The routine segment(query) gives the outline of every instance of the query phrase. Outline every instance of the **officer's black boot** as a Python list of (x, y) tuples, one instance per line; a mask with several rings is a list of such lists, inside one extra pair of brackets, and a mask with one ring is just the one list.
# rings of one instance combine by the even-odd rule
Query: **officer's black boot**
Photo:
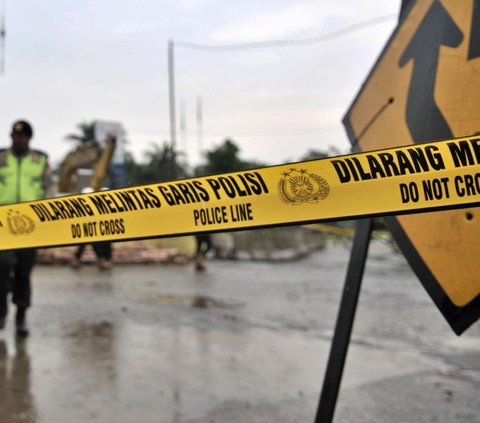
[(26, 308), (20, 307), (17, 308), (16, 317), (16, 335), (20, 337), (27, 337), (29, 334), (29, 330), (26, 321)]

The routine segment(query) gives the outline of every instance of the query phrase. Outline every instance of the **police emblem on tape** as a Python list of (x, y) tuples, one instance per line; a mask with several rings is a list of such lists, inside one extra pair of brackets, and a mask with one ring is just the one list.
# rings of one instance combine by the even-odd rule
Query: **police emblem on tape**
[(289, 171), (283, 172), (283, 176), (280, 180), (278, 186), (280, 198), (285, 202), (293, 205), (297, 205), (307, 203), (316, 203), (325, 199), (329, 195), (330, 189), (329, 185), (325, 179), (304, 169), (298, 170), (294, 168), (290, 168)]
[(31, 233), (35, 230), (35, 224), (33, 220), (29, 217), (16, 211), (9, 210), (7, 217), (7, 222), (10, 233), (14, 235), (27, 235)]

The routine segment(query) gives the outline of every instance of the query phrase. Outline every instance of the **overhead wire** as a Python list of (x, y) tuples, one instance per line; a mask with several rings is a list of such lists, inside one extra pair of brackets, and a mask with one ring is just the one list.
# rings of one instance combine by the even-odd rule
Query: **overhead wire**
[(331, 41), (363, 29), (393, 20), (398, 20), (398, 14), (389, 14), (376, 17), (344, 27), (339, 29), (322, 35), (296, 39), (274, 40), (241, 43), (225, 45), (210, 45), (184, 41), (178, 41), (170, 40), (173, 46), (187, 49), (204, 51), (209, 52), (217, 52), (236, 51), (258, 49), (277, 47), (298, 47), (319, 44), (324, 42)]
[(293, 47), (313, 45), (328, 41), (333, 40), (368, 27), (380, 24), (398, 18), (398, 14), (390, 14), (377, 17), (364, 21), (321, 35), (312, 37), (287, 40), (274, 40), (254, 42), (243, 43), (224, 45), (210, 45), (181, 41), (174, 41), (175, 46), (190, 49), (209, 51), (236, 51), (262, 48), (281, 47)]

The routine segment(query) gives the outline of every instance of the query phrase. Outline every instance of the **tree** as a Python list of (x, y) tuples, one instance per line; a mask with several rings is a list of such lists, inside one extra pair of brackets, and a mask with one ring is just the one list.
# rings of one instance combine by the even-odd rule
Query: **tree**
[(77, 177), (76, 173), (79, 168), (92, 168), (99, 159), (102, 153), (102, 149), (94, 139), (94, 123), (83, 122), (76, 125), (80, 132), (66, 135), (64, 139), (75, 141), (77, 144), (73, 150), (69, 151), (61, 162), (58, 167), (58, 192), (74, 192), (77, 188)]
[(144, 184), (167, 181), (185, 177), (188, 175), (186, 163), (180, 160), (180, 154), (176, 151), (165, 141), (161, 146), (155, 143), (151, 143), (151, 148), (144, 153), (145, 161), (141, 163), (136, 163), (132, 153), (127, 153), (125, 162), (126, 166), (127, 179), (133, 184)]
[(203, 164), (196, 167), (195, 172), (197, 176), (201, 175), (232, 172), (264, 166), (264, 164), (259, 162), (242, 160), (239, 156), (240, 148), (231, 140), (227, 138), (222, 144), (210, 150), (205, 153), (206, 163)]
[(229, 139), (227, 139), (218, 147), (206, 152), (207, 166), (207, 170), (212, 173), (222, 173), (239, 170), (241, 169), (242, 163), (238, 155), (240, 149), (236, 144)]
[(328, 151), (325, 151), (313, 149), (308, 150), (300, 159), (300, 161), (304, 161), (311, 160), (321, 159), (329, 157), (336, 156), (340, 155), (341, 153), (339, 149), (333, 146), (329, 146), (327, 150)]
[(86, 143), (90, 141), (94, 141), (94, 123), (82, 122), (76, 125), (80, 133), (78, 134), (73, 133), (65, 136), (65, 139), (75, 141), (81, 144)]

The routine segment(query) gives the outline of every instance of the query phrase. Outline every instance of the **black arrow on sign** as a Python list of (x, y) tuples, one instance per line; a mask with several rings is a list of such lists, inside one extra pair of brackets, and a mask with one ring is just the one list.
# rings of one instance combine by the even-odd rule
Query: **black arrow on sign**
[(447, 122), (436, 103), (434, 97), (435, 83), (441, 45), (457, 48), (463, 39), (463, 34), (459, 28), (439, 1), (435, 0), (418, 29), (405, 50), (399, 62), (401, 68), (413, 59), (413, 70), (407, 99), (406, 116), (406, 121), (413, 140), (417, 143), (452, 137), (452, 132)]
[(473, 9), (471, 26), (469, 46), (468, 56), (468, 60), (471, 60), (480, 57), (480, 0), (473, 0)]

